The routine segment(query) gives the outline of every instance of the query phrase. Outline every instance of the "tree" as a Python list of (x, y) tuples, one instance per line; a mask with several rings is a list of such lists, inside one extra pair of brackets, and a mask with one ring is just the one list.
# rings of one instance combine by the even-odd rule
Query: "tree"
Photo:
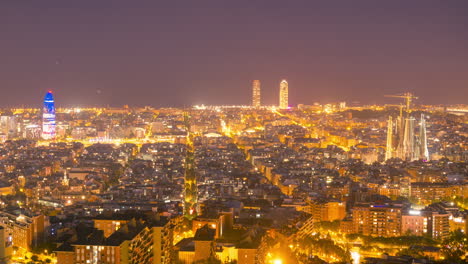
[(449, 236), (443, 242), (442, 250), (441, 250), (444, 255), (445, 259), (449, 262), (460, 263), (465, 263), (466, 259), (466, 252), (468, 252), (468, 235), (463, 234), (460, 230), (456, 230), (458, 231), (451, 232)]
[(402, 256), (406, 255), (415, 258), (424, 258), (424, 254), (421, 248), (413, 247), (408, 247), (410, 248), (405, 248), (400, 250), (397, 254), (397, 255)]

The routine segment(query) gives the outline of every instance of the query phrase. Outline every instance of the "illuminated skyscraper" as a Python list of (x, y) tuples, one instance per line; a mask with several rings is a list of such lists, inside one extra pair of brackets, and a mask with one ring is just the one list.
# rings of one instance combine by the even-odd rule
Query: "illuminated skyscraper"
[(42, 138), (47, 140), (56, 138), (55, 137), (56, 133), (56, 131), (55, 108), (54, 99), (52, 92), (53, 91), (48, 91), (45, 96), (44, 99), (43, 109), (42, 130)]
[(261, 103), (261, 94), (260, 81), (258, 80), (254, 80), (252, 84), (252, 106), (255, 107), (260, 107)]
[(282, 80), (280, 84), (279, 101), (279, 108), (282, 109), (287, 109), (288, 107), (288, 83), (286, 80)]

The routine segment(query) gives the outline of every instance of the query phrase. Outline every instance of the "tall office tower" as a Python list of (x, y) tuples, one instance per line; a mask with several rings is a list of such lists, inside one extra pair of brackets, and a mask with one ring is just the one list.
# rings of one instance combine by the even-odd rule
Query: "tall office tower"
[(403, 141), (401, 153), (403, 155), (399, 158), (401, 158), (405, 160), (412, 160), (416, 159), (415, 154), (414, 156), (415, 150), (415, 142), (414, 127), (415, 119), (411, 117), (409, 117), (405, 119), (405, 123), (404, 130)]
[(261, 105), (261, 94), (260, 81), (258, 80), (254, 80), (252, 84), (252, 106), (255, 107), (260, 107)]
[(279, 103), (279, 108), (282, 109), (287, 109), (288, 107), (288, 84), (286, 80), (282, 80), (280, 84)]
[(392, 118), (390, 115), (388, 120), (387, 127), (387, 138), (386, 149), (386, 153), (385, 160), (391, 159), (392, 158), (393, 148), (393, 125)]
[(43, 109), (42, 130), (42, 138), (47, 140), (55, 138), (56, 132), (55, 110), (54, 98), (52, 92), (53, 91), (48, 91), (45, 96), (44, 99)]
[(184, 214), (185, 218), (189, 220), (193, 220), (197, 215), (198, 192), (196, 175), (195, 166), (194, 147), (193, 140), (193, 135), (191, 131), (190, 122), (190, 117), (188, 113), (185, 113), (184, 116), (185, 126), (187, 131), (186, 154), (185, 165), (184, 186)]
[(424, 160), (429, 160), (429, 154), (427, 144), (426, 125), (425, 119), (423, 114), (421, 114), (421, 120), (419, 133), (420, 151), (420, 158)]

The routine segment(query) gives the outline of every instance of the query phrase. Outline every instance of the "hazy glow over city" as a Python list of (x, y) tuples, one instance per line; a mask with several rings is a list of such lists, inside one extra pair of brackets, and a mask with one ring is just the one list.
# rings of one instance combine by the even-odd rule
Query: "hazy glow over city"
[(344, 263), (363, 264), (466, 263), (468, 255), (468, 82), (466, 74), (468, 67), (468, 1), (398, 1), (344, 0), (332, 1), (154, 1), (94, 0), (52, 1), (1, 1), (0, 18), (3, 30), (0, 41), (0, 85), (2, 93), (0, 100), (0, 263), (117, 264), (131, 263), (172, 264), (301, 264)]

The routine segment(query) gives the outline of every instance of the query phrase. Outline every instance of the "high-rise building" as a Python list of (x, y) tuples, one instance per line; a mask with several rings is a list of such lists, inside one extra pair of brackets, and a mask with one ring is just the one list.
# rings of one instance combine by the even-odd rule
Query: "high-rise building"
[(353, 209), (352, 218), (353, 220), (354, 232), (369, 236), (383, 236), (388, 237), (399, 236), (401, 233), (401, 218), (402, 210), (401, 206), (397, 205), (362, 204), (357, 204)]
[(252, 105), (253, 107), (257, 107), (261, 106), (261, 90), (260, 86), (261, 84), (259, 80), (254, 80), (252, 84)]
[(279, 108), (282, 109), (287, 109), (288, 107), (288, 83), (286, 80), (282, 80), (280, 84), (279, 101)]
[(54, 99), (52, 91), (48, 91), (45, 96), (44, 99), (43, 109), (42, 130), (42, 138), (47, 140), (56, 138), (55, 137), (56, 133), (56, 131), (55, 108)]

